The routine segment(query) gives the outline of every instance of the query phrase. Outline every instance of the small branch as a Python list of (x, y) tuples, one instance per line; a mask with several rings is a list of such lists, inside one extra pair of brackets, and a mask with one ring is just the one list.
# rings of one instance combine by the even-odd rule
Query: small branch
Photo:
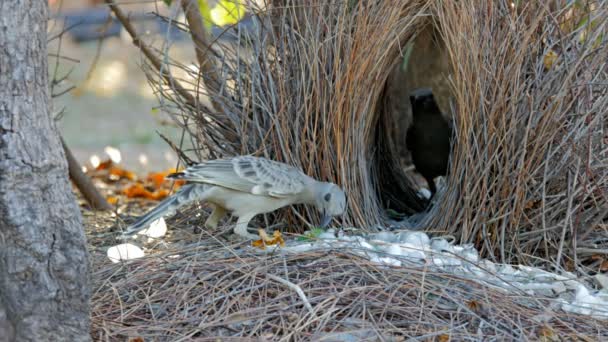
[[(198, 3), (194, 0), (182, 0), (181, 4), (187, 20), (192, 39), (195, 45), (195, 51), (200, 70), (206, 77), (206, 87), (214, 91), (218, 92), (220, 82), (218, 81), (214, 66), (215, 64), (212, 57), (208, 52), (211, 48), (209, 43), (211, 40), (207, 31), (204, 26), (203, 20), (199, 10)], [(219, 111), (218, 105), (214, 103), (215, 110)]]
[(308, 309), (311, 314), (315, 312), (314, 311), (311, 305), (303, 291), (300, 286), (274, 275), (268, 274), (266, 275), (271, 279), (276, 281), (286, 286), (295, 291), (304, 303), (304, 306)]
[(113, 0), (105, 0), (106, 3), (114, 13), (125, 29), (133, 39), (133, 43), (138, 47), (153, 66), (159, 73), (163, 79), (166, 85), (170, 86), (173, 89), (185, 100), (186, 104), (194, 108), (202, 108), (209, 112), (211, 110), (205, 108), (205, 106), (196, 101), (192, 94), (180, 84), (177, 80), (173, 79), (167, 70), (162, 71), (162, 63), (138, 36), (136, 31), (128, 18), (120, 9)]
[(161, 133), (157, 131), (157, 133), (174, 151), (178, 156), (181, 161), (187, 166), (191, 166), (195, 164), (197, 163), (195, 162), (190, 158), (179, 148), (171, 141), (165, 136)]
[[(201, 103), (177, 80), (172, 77), (169, 71), (162, 67), (162, 63), (144, 42), (139, 38), (135, 29), (128, 18), (120, 9), (117, 5), (114, 0), (105, 0), (106, 3), (114, 13), (125, 29), (133, 39), (133, 43), (138, 47), (163, 79), (164, 83), (173, 89), (178, 95), (182, 97), (186, 105), (196, 109), (197, 112), (217, 113), (221, 113), (221, 106), (209, 90), (213, 90), (216, 94), (220, 88), (220, 83), (214, 70), (214, 63), (209, 53), (207, 33), (202, 22), (202, 18), (199, 12), (197, 2), (190, 0), (185, 0), (182, 4), (188, 20), (193, 41), (195, 42), (197, 59), (199, 63), (199, 76), (205, 74), (205, 84), (213, 108), (211, 109)], [(228, 130), (234, 127), (233, 123), (226, 117), (222, 117), (216, 116), (218, 126)]]
[[(213, 54), (209, 53), (211, 50), (210, 38), (209, 34), (205, 28), (198, 4), (196, 0), (181, 0), (182, 8), (187, 20), (192, 40), (194, 42), (196, 55), (199, 66), (199, 75), (205, 75), (204, 80), (204, 84), (208, 94), (219, 93), (221, 81), (219, 81), (215, 66), (216, 65)], [(214, 110), (220, 114), (222, 107), (215, 97), (210, 94), (209, 98)], [(221, 124), (227, 127), (231, 127), (231, 123), (227, 120), (221, 119)]]
[(71, 179), (79, 190), (89, 205), (96, 210), (112, 210), (112, 207), (98, 191), (88, 176), (82, 172), (81, 167), (66, 144), (63, 138), (60, 137), (68, 164), (69, 174)]

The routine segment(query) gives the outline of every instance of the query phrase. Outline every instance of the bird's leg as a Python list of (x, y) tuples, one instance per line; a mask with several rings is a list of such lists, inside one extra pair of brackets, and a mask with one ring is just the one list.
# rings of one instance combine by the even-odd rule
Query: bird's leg
[(217, 228), (219, 221), (222, 217), (224, 217), (227, 212), (226, 209), (218, 205), (214, 204), (209, 204), (212, 206), (213, 210), (211, 214), (205, 222), (205, 227), (209, 229), (213, 229)]
[(236, 225), (234, 229), (234, 233), (243, 237), (247, 239), (250, 239), (255, 240), (259, 239), (259, 236), (252, 234), (251, 235), (248, 231), (248, 224), (250, 221), (255, 215), (254, 215), (248, 214), (250, 215), (245, 215), (238, 218)]

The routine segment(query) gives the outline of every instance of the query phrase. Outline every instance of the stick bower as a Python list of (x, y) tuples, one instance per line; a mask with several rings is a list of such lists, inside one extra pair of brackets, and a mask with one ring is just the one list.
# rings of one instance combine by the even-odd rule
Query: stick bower
[[(434, 232), (453, 235), (461, 242), (474, 242), (483, 255), (502, 262), (539, 263), (584, 273), (599, 271), (602, 247), (608, 240), (606, 229), (608, 175), (606, 74), (608, 3), (592, 2), (585, 6), (556, 2), (466, 1), (339, 1), (311, 0), (304, 6), (298, 1), (274, 1), (260, 14), (256, 31), (236, 31), (237, 43), (208, 42), (195, 36), (199, 68), (187, 67), (185, 62), (161, 56), (168, 64), (159, 79), (159, 69), (148, 63), (145, 68), (166, 110), (187, 131), (199, 159), (252, 153), (297, 166), (315, 178), (338, 183), (347, 191), (349, 208), (341, 223), (373, 230), (387, 222), (386, 207), (411, 215), (425, 208), (416, 195), (414, 183), (400, 165), (387, 128), (392, 117), (384, 114), (387, 81), (396, 65), (403, 62), (405, 46), (418, 32), (431, 25), (445, 47), (451, 70), (447, 80), (452, 98), (448, 107), (457, 131), (447, 184), (418, 226)], [(317, 222), (314, 209), (297, 207), (306, 221)], [(278, 216), (302, 223), (288, 208)], [(178, 83), (192, 95), (185, 97), (171, 85)], [(179, 69), (192, 77), (175, 78)]]

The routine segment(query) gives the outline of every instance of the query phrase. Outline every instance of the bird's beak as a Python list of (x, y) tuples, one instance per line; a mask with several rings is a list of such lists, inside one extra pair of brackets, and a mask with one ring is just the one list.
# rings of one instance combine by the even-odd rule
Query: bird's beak
[(331, 222), (332, 218), (331, 216), (325, 213), (324, 212), (321, 220), (320, 227), (321, 228), (325, 228)]

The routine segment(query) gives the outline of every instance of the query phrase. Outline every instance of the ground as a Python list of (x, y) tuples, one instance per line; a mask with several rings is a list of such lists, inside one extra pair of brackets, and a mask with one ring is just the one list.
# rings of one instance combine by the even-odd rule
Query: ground
[[(572, 339), (600, 340), (605, 337), (605, 322), (553, 309), (554, 299), (531, 296), (523, 292), (507, 293), (483, 286), (470, 279), (421, 267), (408, 266), (392, 267), (381, 266), (358, 255), (351, 250), (333, 249), (286, 254), (278, 250), (263, 252), (250, 244), (226, 235), (233, 223), (226, 221), (215, 232), (200, 228), (209, 212), (203, 207), (186, 210), (167, 220), (169, 233), (161, 239), (139, 239), (131, 242), (144, 248), (147, 257), (114, 264), (105, 256), (108, 247), (121, 243), (120, 230), (137, 215), (152, 207), (157, 202), (120, 197), (115, 212), (90, 212), (82, 202), (93, 274), (92, 335), (95, 340), (142, 340), (149, 341), (256, 339), (264, 341), (285, 340), (346, 341), (401, 341), (416, 337), (425, 340), (448, 341), (496, 339), (501, 340), (518, 340), (527, 339), (549, 341)], [(124, 184), (120, 181), (107, 183), (103, 193), (119, 193)], [(287, 244), (293, 243), (297, 237), (286, 234)]]

